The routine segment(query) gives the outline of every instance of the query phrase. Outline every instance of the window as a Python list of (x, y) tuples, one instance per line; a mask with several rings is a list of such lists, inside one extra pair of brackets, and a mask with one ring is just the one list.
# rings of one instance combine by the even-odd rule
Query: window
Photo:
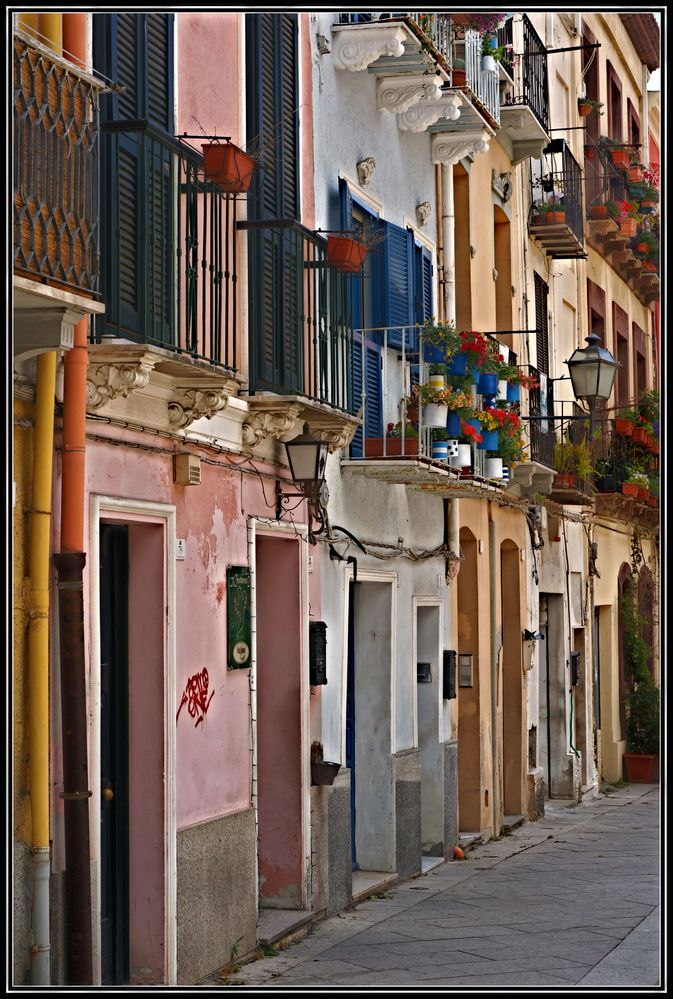
[(609, 60), (606, 65), (608, 88), (608, 133), (611, 138), (617, 141), (621, 141), (623, 133), (622, 128), (622, 85)]
[(613, 302), (613, 332), (616, 351), (615, 355), (619, 365), (616, 381), (616, 402), (622, 405), (630, 401), (629, 336), (628, 316), (626, 312)]
[(535, 307), (536, 329), (536, 368), (543, 373), (549, 376), (549, 349), (548, 326), (548, 308), (547, 304), (548, 294), (548, 286), (537, 272), (534, 276), (535, 284)]

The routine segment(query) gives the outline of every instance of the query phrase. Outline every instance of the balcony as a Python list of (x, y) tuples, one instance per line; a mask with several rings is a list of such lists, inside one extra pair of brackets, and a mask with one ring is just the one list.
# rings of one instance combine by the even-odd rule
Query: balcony
[(558, 259), (587, 258), (587, 253), (584, 247), (582, 192), (582, 175), (580, 166), (572, 155), (564, 139), (554, 139), (545, 148), (538, 168), (531, 171), (531, 206), (529, 216), (529, 232), (538, 242), (548, 256)]
[(524, 438), (526, 442), (526, 457), (510, 470), (510, 490), (520, 496), (532, 496), (536, 494), (549, 494), (555, 474), (554, 450), (557, 439), (557, 433), (554, 415), (553, 383), (547, 379), (545, 375), (529, 364), (524, 372), (537, 383), (537, 387), (524, 391), (521, 403)]
[(443, 73), (445, 79), (450, 70), (450, 54), (451, 48), (450, 19), (447, 14), (431, 13), (365, 12), (355, 13), (349, 12), (340, 14), (332, 28), (335, 64), (337, 68), (355, 71), (366, 69), (379, 75), (384, 68), (394, 75), (412, 75), (434, 69)]
[(248, 443), (255, 443), (286, 418), (307, 422), (312, 433), (317, 433), (335, 449), (349, 444), (359, 424), (357, 413), (361, 401), (352, 392), (353, 329), (360, 275), (341, 272), (327, 263), (327, 239), (292, 220), (239, 221), (238, 228), (247, 235), (249, 298), (249, 405), (255, 416), (247, 431)]
[[(471, 128), (488, 126), (492, 133), (500, 126), (500, 93), (499, 72), (482, 71), (482, 37), (480, 32), (469, 26), (469, 15), (452, 14), (452, 64), (454, 68), (452, 84), (460, 87), (464, 102), (460, 118), (452, 130), (464, 131)], [(458, 72), (455, 66), (464, 66), (464, 84), (458, 82)]]
[(98, 97), (102, 84), (85, 71), (59, 57), (29, 37), (17, 32), (13, 38), (13, 81), (14, 85), (13, 134), (14, 205), (13, 248), (15, 329), (15, 354), (24, 358), (50, 349), (67, 349), (72, 345), (74, 324), (85, 314), (99, 311), (99, 164)]
[(512, 146), (512, 162), (516, 164), (530, 157), (539, 158), (549, 141), (549, 104), (547, 51), (526, 14), (509, 19), (498, 33), (499, 45), (512, 45), (518, 59), (503, 59), (501, 65), (507, 74), (500, 110), (501, 132), (507, 134)]

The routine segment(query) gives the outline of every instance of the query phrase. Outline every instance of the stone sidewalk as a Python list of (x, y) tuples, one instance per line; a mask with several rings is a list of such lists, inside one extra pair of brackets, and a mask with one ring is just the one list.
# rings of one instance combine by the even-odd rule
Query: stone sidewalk
[(270, 957), (251, 962), (232, 975), (213, 975), (202, 985), (265, 989), (271, 987), (354, 990), (369, 986), (381, 989), (542, 986), (559, 988), (654, 987), (660, 983), (659, 916), (659, 788), (653, 785), (627, 785), (573, 807), (566, 803), (548, 802), (544, 820), (523, 825), (509, 835), (474, 848), (463, 861), (447, 862), (425, 875), (395, 886), (341, 914), (315, 924), (309, 936)]

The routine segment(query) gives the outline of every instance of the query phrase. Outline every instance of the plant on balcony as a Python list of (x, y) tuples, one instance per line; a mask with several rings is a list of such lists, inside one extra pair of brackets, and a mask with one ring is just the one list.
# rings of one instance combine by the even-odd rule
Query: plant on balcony
[(623, 200), (617, 203), (619, 208), (619, 223), (621, 232), (626, 235), (631, 236), (636, 234), (638, 222), (637, 204)]
[(489, 342), (481, 333), (474, 331), (461, 331), (459, 335), (461, 343), (460, 352), (467, 356), (468, 366), (474, 366), (480, 368), (487, 358), (489, 351)]
[(395, 423), (388, 423), (386, 433), (386, 437), (399, 440), (402, 436), (402, 429), (404, 426), (404, 434), (405, 438), (418, 439), (418, 424), (408, 421), (399, 421)]
[(554, 465), (558, 474), (557, 479), (562, 480), (557, 483), (560, 487), (569, 487), (573, 485), (576, 478), (587, 479), (593, 474), (592, 456), (584, 437), (580, 443), (574, 443), (568, 434), (565, 439), (556, 442), (554, 446)]
[(452, 323), (439, 323), (432, 321), (417, 327), (424, 346), (424, 359), (428, 362), (435, 364), (447, 364), (460, 351), (462, 344), (460, 335)]
[(631, 162), (631, 153), (627, 146), (623, 143), (604, 137), (603, 142), (607, 149), (614, 165), (623, 168), (628, 168)]
[(622, 490), (623, 494), (646, 502), (649, 494), (649, 481), (647, 473), (636, 465), (627, 466), (625, 479), (622, 485)]
[(578, 112), (581, 117), (585, 117), (591, 114), (603, 115), (603, 103), (583, 97), (584, 98), (578, 98)]
[(634, 248), (637, 253), (647, 258), (653, 258), (657, 255), (658, 249), (658, 240), (652, 232), (647, 229), (639, 229), (635, 238), (635, 244)]
[(513, 46), (509, 44), (499, 46), (496, 33), (486, 32), (482, 38), (482, 45), (481, 49), (482, 59), (482, 70), (494, 70), (496, 67), (491, 67), (489, 63), (484, 61), (491, 59), (496, 63), (500, 62), (507, 53), (511, 52)]
[(533, 223), (537, 225), (546, 223), (548, 213), (552, 211), (552, 205), (546, 202), (537, 202), (533, 204)]
[(625, 699), (626, 719), (626, 752), (623, 757), (627, 780), (634, 782), (649, 782), (653, 779), (659, 750), (659, 691), (654, 682), (648, 666), (650, 654), (650, 649), (643, 635), (645, 620), (639, 613), (635, 588), (631, 588), (623, 593), (620, 602), (620, 613), (622, 629), (624, 668), (626, 683)]
[(338, 270), (346, 272), (356, 272), (360, 271), (368, 251), (367, 245), (363, 242), (350, 236), (342, 235), (328, 235), (327, 242), (327, 254), (328, 262)]
[(521, 421), (513, 411), (499, 411), (504, 414), (500, 429), (498, 445), (498, 454), (503, 458), (503, 463), (509, 466), (523, 460), (525, 443), (523, 437)]
[(656, 388), (641, 393), (637, 402), (637, 411), (642, 417), (652, 424), (658, 423), (660, 411), (660, 405), (659, 392)]

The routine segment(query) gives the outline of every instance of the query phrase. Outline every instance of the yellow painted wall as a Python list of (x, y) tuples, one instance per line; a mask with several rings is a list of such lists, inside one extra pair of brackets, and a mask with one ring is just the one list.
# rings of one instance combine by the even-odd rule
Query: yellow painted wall
[(27, 682), (27, 632), (28, 618), (24, 593), (24, 579), (27, 573), (28, 528), (31, 500), (31, 478), (33, 443), (32, 436), (32, 405), (17, 398), (14, 403), (14, 479), (16, 486), (16, 500), (13, 513), (13, 646), (14, 804), (14, 832), (17, 839), (26, 843), (31, 842), (31, 820), (28, 778), (29, 755), (28, 736), (25, 721), (27, 714), (26, 694)]

